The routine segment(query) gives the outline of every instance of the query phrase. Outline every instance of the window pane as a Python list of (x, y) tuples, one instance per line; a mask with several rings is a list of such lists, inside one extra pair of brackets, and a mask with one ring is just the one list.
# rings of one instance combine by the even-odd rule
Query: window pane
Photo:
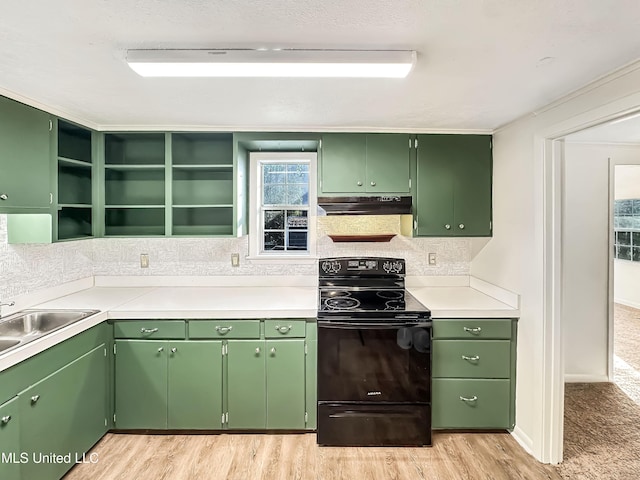
[(632, 244), (635, 246), (640, 246), (640, 232), (632, 232)]
[(631, 244), (631, 236), (630, 232), (626, 231), (621, 231), (617, 232), (617, 244), (626, 246)]
[(286, 175), (284, 172), (278, 173), (267, 173), (265, 172), (263, 177), (263, 181), (265, 185), (274, 184), (282, 184), (286, 183)]
[(631, 248), (626, 246), (622, 246), (618, 247), (618, 258), (621, 259), (627, 260), (631, 260)]
[(284, 210), (266, 210), (264, 220), (264, 230), (284, 230), (284, 217), (285, 213)]
[(632, 260), (638, 262), (640, 261), (640, 247), (633, 247), (632, 250)]
[(619, 207), (618, 214), (624, 216), (631, 215), (633, 210), (633, 200), (623, 200), (619, 201)]
[(292, 205), (308, 205), (308, 185), (287, 185), (287, 204)]
[(263, 205), (281, 205), (286, 204), (286, 190), (284, 185), (264, 185), (264, 192)]
[(304, 210), (288, 210), (287, 213), (287, 226), (292, 229), (299, 228), (307, 229), (308, 224), (308, 217), (307, 219), (308, 212)]
[(272, 251), (285, 250), (285, 236), (284, 232), (264, 232), (264, 251)]
[(297, 231), (288, 231), (288, 246), (289, 250), (303, 250), (303, 251), (307, 250), (307, 231), (301, 231), (295, 230)]
[(633, 206), (632, 208), (633, 214), (633, 215), (640, 216), (640, 199), (635, 199), (631, 201)]

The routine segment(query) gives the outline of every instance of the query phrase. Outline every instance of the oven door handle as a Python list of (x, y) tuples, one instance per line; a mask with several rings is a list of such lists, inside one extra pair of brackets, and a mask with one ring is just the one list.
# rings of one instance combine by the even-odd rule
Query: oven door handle
[(344, 329), (373, 330), (378, 330), (417, 327), (431, 327), (433, 323), (429, 322), (386, 322), (382, 323), (368, 322), (336, 321), (319, 321), (318, 326), (322, 328)]

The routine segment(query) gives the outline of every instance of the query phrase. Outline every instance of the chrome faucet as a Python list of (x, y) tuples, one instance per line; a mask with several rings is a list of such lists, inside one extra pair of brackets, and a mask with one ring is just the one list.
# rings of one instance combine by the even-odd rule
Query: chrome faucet
[(15, 301), (5, 302), (0, 301), (0, 318), (2, 317), (1, 308), (3, 306), (13, 306), (15, 305)]

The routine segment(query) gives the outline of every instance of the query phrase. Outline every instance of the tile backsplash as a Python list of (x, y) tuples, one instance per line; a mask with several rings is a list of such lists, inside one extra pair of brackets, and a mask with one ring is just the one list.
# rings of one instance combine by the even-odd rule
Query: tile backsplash
[[(46, 245), (7, 245), (6, 215), (0, 215), (0, 299), (7, 300), (14, 296), (94, 275), (114, 276), (125, 275), (219, 276), (230, 275), (317, 275), (317, 264), (257, 264), (245, 259), (248, 249), (247, 237), (233, 238), (105, 238), (65, 242)], [(362, 218), (318, 217), (317, 253), (319, 257), (346, 256), (352, 255), (397, 257), (406, 259), (408, 275), (468, 275), (472, 249), (471, 238), (412, 238), (399, 235), (400, 225), (399, 216), (388, 216), (379, 220)], [(390, 242), (376, 243), (334, 243), (327, 233), (393, 233), (397, 234)], [(240, 267), (231, 267), (231, 253), (240, 253)], [(140, 268), (141, 253), (149, 254), (149, 268)], [(428, 253), (436, 253), (437, 265), (428, 265)]]

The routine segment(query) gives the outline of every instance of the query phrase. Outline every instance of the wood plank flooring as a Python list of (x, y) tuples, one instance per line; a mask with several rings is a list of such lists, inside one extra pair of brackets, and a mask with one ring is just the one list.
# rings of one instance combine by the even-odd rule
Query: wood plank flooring
[(433, 434), (433, 447), (413, 448), (361, 448), (317, 447), (315, 434), (285, 434), (154, 435), (108, 434), (90, 451), (97, 454), (98, 463), (77, 465), (65, 476), (64, 480), (189, 480), (212, 479), (245, 480), (261, 479), (278, 480), (325, 480), (348, 479), (377, 480), (514, 480), (561, 479), (554, 467), (541, 464), (523, 450), (508, 433), (437, 433)]

